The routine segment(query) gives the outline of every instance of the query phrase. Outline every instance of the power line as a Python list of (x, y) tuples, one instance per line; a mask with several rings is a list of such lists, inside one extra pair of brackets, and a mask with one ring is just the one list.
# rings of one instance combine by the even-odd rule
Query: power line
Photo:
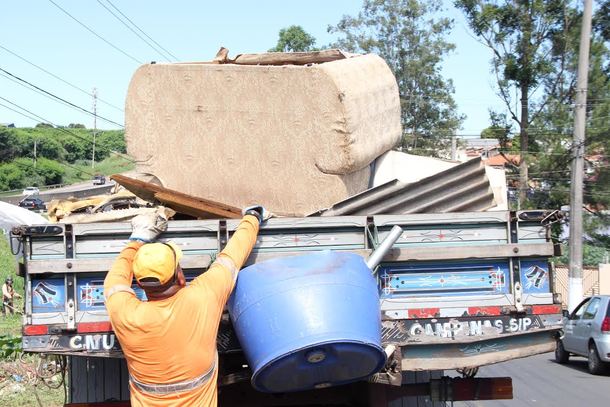
[[(167, 51), (167, 54), (162, 53), (162, 52), (153, 45), (141, 35), (137, 32), (114, 12), (100, 0), (96, 1), (103, 7), (120, 22), (133, 33), (144, 42), (152, 49), (164, 58), (170, 61), (172, 56), (176, 61), (177, 59), (172, 54)], [(153, 42), (158, 45), (156, 42), (145, 33), (132, 21), (121, 12), (118, 8), (108, 1), (109, 4), (114, 8), (126, 19), (135, 27)], [(170, 58), (166, 55), (170, 54)], [(162, 46), (161, 49), (165, 50)]]
[(54, 126), (58, 130), (62, 131), (71, 135), (86, 142), (91, 142), (91, 140), (88, 140), (81, 136), (68, 130), (56, 125), (51, 121), (13, 102), (1, 96), (0, 95), (0, 99), (1, 99), (18, 108), (32, 115), (43, 122), (48, 123)]
[(52, 0), (47, 0), (50, 2), (67, 15), (84, 28), (97, 37), (113, 48), (134, 61), (139, 64), (142, 64), (142, 62), (113, 44), (109, 41), (104, 38), (86, 25), (73, 16), (68, 12)]
[[(30, 116), (29, 116), (3, 105), (6, 108), (31, 119), (35, 121), (40, 120), (43, 122), (48, 123), (54, 126), (58, 130), (65, 133), (69, 134), (79, 139), (88, 143), (92, 142), (92, 140), (89, 140), (71, 131), (59, 126), (55, 124), (51, 121), (26, 109), (23, 107), (1, 96), (0, 95), (0, 99), (5, 101), (10, 104), (30, 114), (38, 119), (34, 119)], [(110, 154), (113, 154), (132, 162), (136, 162), (136, 161), (125, 155), (112, 150), (110, 150)]]
[(177, 61), (179, 59), (149, 36), (142, 30), (130, 19), (115, 6), (110, 0), (106, 0), (108, 4), (109, 4), (126, 19), (137, 29), (144, 35), (149, 39), (156, 45), (172, 57)]
[(1, 72), (0, 71), (0, 76), (12, 81), (21, 86), (29, 90), (39, 94), (47, 98), (55, 101), (72, 108), (73, 107), (69, 105), (58, 100), (53, 98), (47, 94), (34, 88), (29, 87), (25, 84), (17, 80), (12, 77)]
[(30, 87), (29, 87), (25, 84), (17, 80), (12, 77), (5, 74), (0, 71), (0, 76), (1, 76), (18, 84), (19, 85), (24, 87), (29, 90), (39, 94), (47, 98), (71, 108), (75, 108), (74, 107), (70, 105), (70, 104), (57, 99), (40, 90)]
[[(18, 111), (0, 102), (0, 106), (2, 106), (5, 108), (14, 112), (30, 119), (35, 121), (37, 120), (28, 115)], [(70, 165), (64, 162), (58, 161), (57, 161), (59, 164), (68, 167), (87, 173), (88, 175), (92, 176), (95, 175), (86, 171)], [(19, 165), (24, 165), (24, 163), (20, 163), (20, 162), (15, 160), (13, 162)], [(37, 171), (39, 170), (35, 167), (33, 166), (29, 166), (32, 167)], [(5, 100), (7, 99), (1, 98)]]
[[(37, 122), (40, 120), (33, 117), (18, 111), (4, 104), (0, 103), (0, 106), (2, 106), (9, 110), (10, 110), (25, 117), (26, 117), (35, 122)], [(5, 100), (7, 99), (2, 98)]]
[(11, 73), (0, 67), (0, 71), (6, 74), (19, 81), (24, 83), (37, 90), (46, 94), (51, 97), (60, 101), (74, 108), (90, 115), (95, 116), (109, 123), (114, 124), (122, 128), (125, 127), (121, 124), (94, 113), (84, 108), (66, 100), (27, 81)]
[[(0, 44), (0, 48), (11, 54), (34, 67), (59, 80), (64, 83), (81, 92), (87, 95), (92, 97), (93, 95), (85, 90), (69, 82), (54, 74), (34, 63), (30, 61), (10, 50)], [(122, 112), (125, 110), (112, 104), (99, 98), (98, 98), (101, 102), (109, 106)]]

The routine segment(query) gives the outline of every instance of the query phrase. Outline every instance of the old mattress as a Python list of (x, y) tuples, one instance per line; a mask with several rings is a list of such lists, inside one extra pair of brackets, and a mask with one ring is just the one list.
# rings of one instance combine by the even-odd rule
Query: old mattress
[(339, 54), (328, 62), (299, 65), (273, 65), (273, 58), (264, 60), (267, 65), (240, 64), (238, 60), (206, 63), (152, 64), (141, 66), (131, 78), (126, 101), (126, 136), (128, 151), (137, 161), (137, 171), (156, 175), (166, 188), (239, 207), (259, 202), (278, 214), (302, 215), (323, 208), (367, 188), (370, 174), (369, 165), (375, 158), (393, 147), (401, 139), (400, 106), (396, 81), (386, 63), (376, 55), (347, 56)]

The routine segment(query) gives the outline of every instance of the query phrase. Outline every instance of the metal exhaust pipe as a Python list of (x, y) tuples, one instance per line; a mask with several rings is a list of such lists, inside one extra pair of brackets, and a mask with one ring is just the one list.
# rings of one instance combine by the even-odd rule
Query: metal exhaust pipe
[(382, 259), (392, 247), (397, 240), (401, 235), (403, 231), (401, 227), (396, 224), (391, 230), (387, 237), (383, 240), (379, 246), (369, 257), (366, 261), (366, 265), (372, 270), (373, 270), (378, 266)]

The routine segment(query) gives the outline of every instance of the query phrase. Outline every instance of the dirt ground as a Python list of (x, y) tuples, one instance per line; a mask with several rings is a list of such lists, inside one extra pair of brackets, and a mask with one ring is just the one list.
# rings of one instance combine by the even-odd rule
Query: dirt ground
[(0, 360), (0, 398), (4, 407), (22, 406), (58, 407), (64, 405), (64, 392), (63, 377), (59, 363), (54, 359), (42, 359), (38, 356), (28, 355), (12, 360)]

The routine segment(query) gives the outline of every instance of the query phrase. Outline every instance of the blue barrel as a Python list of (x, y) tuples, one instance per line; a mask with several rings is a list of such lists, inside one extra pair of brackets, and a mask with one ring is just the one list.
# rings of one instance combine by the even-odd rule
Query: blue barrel
[(253, 371), (252, 384), (259, 391), (275, 393), (297, 391), (340, 385), (365, 378), (378, 371), (384, 365), (386, 356), (381, 346), (381, 329), (379, 295), (375, 279), (361, 257), (356, 254), (323, 251), (313, 254), (275, 259), (250, 266), (240, 272), (234, 292), (229, 301), (228, 308), (237, 336)]

